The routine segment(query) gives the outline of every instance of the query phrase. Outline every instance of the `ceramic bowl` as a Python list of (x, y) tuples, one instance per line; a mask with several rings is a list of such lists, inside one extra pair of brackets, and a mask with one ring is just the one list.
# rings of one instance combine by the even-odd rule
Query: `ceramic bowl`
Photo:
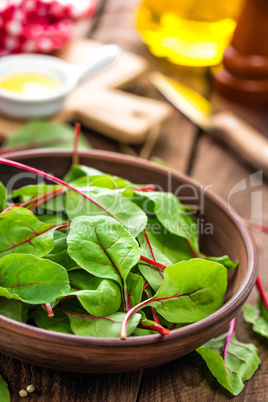
[[(151, 183), (156, 184), (166, 190), (176, 193), (188, 203), (193, 196), (193, 191), (204, 206), (200, 219), (201, 225), (212, 225), (214, 233), (209, 235), (200, 229), (201, 234), (200, 241), (201, 250), (208, 255), (220, 255), (227, 254), (234, 260), (239, 260), (239, 267), (231, 272), (226, 299), (222, 307), (204, 319), (180, 329), (173, 330), (168, 336), (154, 335), (129, 338), (125, 341), (109, 338), (94, 338), (63, 334), (41, 329), (0, 316), (0, 351), (15, 358), (37, 365), (65, 371), (95, 373), (131, 371), (163, 364), (187, 354), (227, 329), (229, 323), (239, 310), (249, 295), (253, 287), (257, 276), (256, 255), (253, 239), (244, 225), (236, 219), (234, 213), (225, 202), (212, 192), (203, 188), (200, 184), (180, 173), (141, 159), (114, 153), (102, 151), (81, 152), (80, 162), (112, 174), (117, 175), (138, 183)], [(71, 155), (69, 150), (38, 150), (9, 154), (5, 156), (54, 174), (61, 178), (71, 165)], [(19, 170), (8, 166), (1, 165), (0, 180), (6, 184)], [(192, 202), (197, 203), (196, 197)], [(26, 184), (21, 181), (20, 185)]]
[(80, 82), (107, 67), (117, 59), (121, 51), (117, 45), (107, 45), (100, 48), (92, 55), (88, 61), (83, 64), (76, 66), (70, 64), (56, 57), (46, 55), (34, 54), (23, 54), (6, 56), (1, 58), (0, 63), (0, 78), (4, 77), (11, 74), (20, 74), (25, 73), (44, 74), (60, 83), (59, 87), (45, 94), (36, 93), (32, 96), (28, 97), (23, 97), (15, 92), (4, 89), (0, 87), (0, 113), (10, 117), (21, 119), (40, 118), (52, 116), (60, 111), (66, 97)]

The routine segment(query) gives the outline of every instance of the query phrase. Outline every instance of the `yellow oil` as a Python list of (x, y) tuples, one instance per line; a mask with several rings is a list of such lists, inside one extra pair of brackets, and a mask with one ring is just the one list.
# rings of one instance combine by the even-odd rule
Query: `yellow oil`
[(144, 41), (155, 56), (168, 58), (171, 62), (182, 65), (189, 66), (208, 66), (220, 63), (224, 50), (231, 38), (236, 25), (236, 21), (243, 6), (244, 0), (143, 0), (140, 4), (136, 16), (137, 27)]
[(60, 81), (53, 77), (42, 74), (36, 73), (16, 73), (12, 74), (6, 75), (0, 78), (0, 88), (15, 93), (20, 96), (26, 98), (40, 98), (48, 95), (52, 92), (58, 89), (62, 84)]

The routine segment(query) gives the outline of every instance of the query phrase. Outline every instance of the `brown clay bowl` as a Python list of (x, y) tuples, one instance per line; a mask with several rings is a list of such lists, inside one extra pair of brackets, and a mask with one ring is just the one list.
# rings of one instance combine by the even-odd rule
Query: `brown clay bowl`
[[(180, 329), (173, 330), (169, 336), (153, 335), (129, 338), (125, 341), (109, 338), (94, 338), (63, 334), (41, 329), (0, 316), (0, 351), (10, 356), (33, 364), (64, 371), (96, 373), (129, 371), (163, 364), (187, 354), (227, 329), (228, 324), (237, 313), (249, 295), (254, 285), (257, 275), (256, 253), (252, 238), (245, 226), (237, 221), (225, 202), (209, 190), (204, 192), (204, 188), (196, 182), (180, 173), (138, 158), (102, 151), (81, 152), (80, 162), (109, 173), (121, 176), (137, 183), (153, 183), (159, 185), (166, 190), (175, 192), (179, 189), (179, 195), (189, 202), (194, 188), (199, 197), (199, 201), (195, 199), (194, 203), (203, 201), (204, 209), (200, 217), (201, 227), (205, 223), (211, 224), (213, 228), (213, 234), (202, 233), (200, 241), (202, 251), (209, 255), (220, 255), (227, 254), (234, 260), (239, 260), (239, 267), (231, 274), (225, 303), (220, 309), (204, 319)], [(69, 150), (40, 150), (8, 154), (7, 157), (38, 168), (62, 177), (71, 165), (71, 155)], [(0, 180), (5, 183), (19, 170), (0, 164)]]

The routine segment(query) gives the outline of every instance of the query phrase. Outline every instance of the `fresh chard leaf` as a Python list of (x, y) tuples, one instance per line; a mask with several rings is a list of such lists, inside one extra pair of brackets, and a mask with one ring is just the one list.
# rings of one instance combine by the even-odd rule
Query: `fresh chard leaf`
[(252, 327), (253, 331), (266, 338), (268, 338), (268, 312), (265, 306), (260, 302), (256, 307), (247, 304), (243, 306), (243, 316), (246, 322), (247, 322), (254, 325)]
[[(69, 312), (64, 309), (65, 312), (70, 320), (71, 328), (74, 334), (81, 336), (88, 336), (106, 338), (118, 338), (120, 335), (120, 330), (121, 324), (125, 314), (118, 312), (109, 316), (105, 317), (98, 317), (79, 314)], [(134, 314), (128, 323), (127, 330), (127, 334), (130, 335), (136, 328), (140, 320), (140, 314)]]
[(67, 239), (68, 247), (68, 252), (71, 258), (81, 267), (90, 273), (98, 277), (110, 279), (117, 281), (121, 285), (125, 281), (132, 267), (137, 264), (140, 258), (139, 246), (133, 236), (118, 222), (112, 218), (101, 216), (81, 216), (73, 220), (70, 229)]
[(129, 294), (129, 299), (131, 308), (140, 303), (142, 299), (143, 287), (143, 280), (141, 276), (130, 272), (128, 276), (127, 275), (126, 283)]
[(138, 265), (139, 271), (155, 292), (159, 289), (163, 282), (163, 276), (164, 278), (162, 271), (158, 268), (148, 264), (141, 261)]
[(29, 255), (13, 254), (12, 255), (8, 255), (0, 259), (0, 296), (3, 296), (9, 299), (19, 300), (25, 303), (34, 304), (53, 303), (58, 296), (65, 295), (70, 289), (67, 271), (62, 267), (56, 263)]
[[(195, 250), (198, 250), (198, 239), (196, 225), (193, 216), (188, 215), (184, 207), (176, 197), (174, 194), (166, 192), (149, 191), (141, 194), (142, 196), (151, 200), (154, 204), (154, 212), (160, 223), (170, 232), (176, 235), (186, 239), (190, 242)], [(136, 193), (141, 195), (140, 191)]]
[(11, 193), (9, 197), (14, 200), (19, 199), (20, 203), (22, 203), (22, 206), (29, 207), (37, 210), (38, 215), (42, 214), (44, 211), (60, 212), (64, 211), (65, 199), (65, 190), (63, 186), (49, 185), (41, 183), (37, 185), (29, 185), (21, 188)]
[(44, 258), (59, 264), (68, 270), (77, 267), (77, 265), (75, 261), (70, 257), (67, 251), (67, 235), (64, 233), (58, 232), (54, 232), (54, 246), (52, 250), (47, 254), (42, 258)]
[[(158, 262), (160, 262), (165, 265), (170, 265), (179, 262), (183, 260), (188, 260), (194, 257), (185, 239), (172, 233), (160, 223), (158, 219), (154, 217), (148, 218), (148, 223), (146, 229), (148, 236), (150, 242), (154, 250), (157, 250), (163, 254), (169, 262), (169, 264), (163, 260)], [(158, 258), (155, 259), (158, 261)]]
[(233, 262), (227, 255), (222, 255), (224, 256), (216, 257), (201, 257), (209, 261), (212, 261), (217, 262), (223, 265), (228, 269), (233, 269), (237, 267), (238, 265), (238, 261)]
[(73, 288), (78, 289), (72, 293), (78, 298), (78, 299), (85, 310), (90, 314), (96, 316), (107, 316), (113, 314), (120, 308), (121, 302), (121, 290), (117, 283), (111, 280), (103, 279), (94, 276), (83, 270), (77, 270), (69, 272), (70, 283)]
[(76, 192), (72, 191), (68, 191), (66, 194), (66, 211), (69, 218), (70, 219), (81, 216), (92, 216), (101, 215), (114, 218), (114, 219), (121, 224), (135, 237), (145, 228), (147, 222), (147, 218), (144, 212), (128, 199), (122, 196), (119, 192), (115, 192), (111, 190), (94, 187), (88, 191), (83, 191), (89, 198), (90, 196), (91, 202), (87, 197), (86, 199)]
[(28, 305), (25, 304), (18, 300), (16, 300), (8, 299), (4, 297), (0, 297), (0, 314), (7, 317), (15, 320), (21, 322), (26, 323), (28, 315), (28, 309), (29, 311)]
[(64, 179), (65, 181), (76, 185), (82, 187), (90, 186), (106, 188), (111, 189), (122, 189), (127, 188), (138, 187), (127, 180), (122, 178), (108, 174), (102, 172), (96, 169), (81, 165), (72, 165), (71, 169)]
[(223, 299), (227, 286), (227, 273), (225, 267), (217, 263), (205, 261), (201, 259), (193, 259), (188, 261), (183, 261), (174, 265), (167, 267), (164, 272), (164, 281), (159, 289), (152, 299), (157, 312), (170, 322), (177, 323), (188, 323), (197, 321), (207, 316), (216, 310), (222, 305)]
[(6, 382), (0, 374), (0, 398), (1, 402), (10, 402), (10, 394), (7, 383)]
[(74, 165), (76, 164), (72, 165), (70, 170), (64, 177), (64, 181), (70, 183), (82, 177), (87, 177), (103, 175), (104, 173), (94, 168), (83, 165)]
[(74, 186), (86, 188), (91, 186), (92, 187), (98, 187), (113, 190), (129, 188), (133, 187), (133, 184), (123, 179), (111, 175), (105, 174), (101, 174), (103, 175), (89, 176), (83, 176), (76, 179), (71, 182)]
[(162, 326), (160, 323), (156, 323), (155, 321), (149, 320), (143, 315), (142, 314), (140, 322), (138, 326), (140, 329), (144, 329), (150, 331), (152, 331), (152, 333), (159, 333), (163, 335), (168, 335), (170, 331)]
[[(73, 127), (69, 125), (49, 122), (50, 121), (38, 120), (32, 120), (27, 123), (20, 129), (16, 131), (6, 139), (3, 145), (4, 148), (8, 147), (12, 147), (25, 149), (34, 148), (64, 148), (73, 149)], [(91, 147), (86, 137), (80, 134), (79, 141), (79, 149), (90, 149)]]
[[(172, 264), (171, 262), (163, 253), (153, 246), (147, 230), (144, 230), (143, 234), (139, 235), (138, 239), (140, 244), (140, 248), (141, 254), (144, 257), (151, 259), (152, 261), (156, 261), (164, 266), (168, 266)], [(141, 260), (138, 266), (140, 272), (146, 280), (154, 290), (156, 292), (162, 284), (163, 280), (163, 272), (160, 268), (148, 263), (143, 260)]]
[(226, 335), (221, 336), (213, 339), (201, 347), (196, 350), (202, 357), (213, 375), (221, 385), (234, 395), (238, 395), (242, 390), (244, 386), (244, 382), (252, 377), (254, 373), (257, 369), (260, 363), (260, 361), (257, 348), (252, 344), (246, 344), (238, 341), (233, 334), (229, 344), (225, 362), (221, 355), (223, 351), (226, 339)]
[(44, 328), (48, 330), (64, 333), (70, 334), (74, 334), (73, 333), (70, 327), (70, 322), (68, 318), (61, 308), (57, 306), (53, 309), (54, 317), (50, 318), (48, 317), (47, 312), (42, 309), (33, 311), (31, 313), (31, 317), (34, 321), (37, 326), (41, 328)]
[(0, 181), (0, 214), (7, 206), (7, 192), (5, 187)]
[(168, 321), (172, 323), (181, 324), (195, 322), (204, 318), (215, 311), (221, 306), (227, 286), (227, 273), (226, 268), (217, 263), (195, 258), (188, 261), (183, 261), (177, 264), (167, 267), (164, 271), (164, 281), (154, 296), (146, 300), (129, 310), (124, 319), (122, 324), (121, 339), (126, 339), (125, 325), (132, 314), (147, 306), (155, 307), (156, 311)]
[(36, 185), (27, 185), (20, 188), (14, 191), (13, 191), (9, 194), (9, 198), (15, 199), (19, 198), (20, 202), (25, 202), (35, 197), (44, 195), (48, 192), (61, 188), (61, 186), (55, 185), (49, 185), (44, 183), (40, 183)]
[(54, 244), (53, 233), (60, 225), (45, 224), (38, 220), (32, 212), (24, 208), (15, 207), (0, 215), (0, 258), (1, 258), (8, 254), (15, 253), (32, 254), (36, 256), (41, 257), (48, 253), (53, 248)]

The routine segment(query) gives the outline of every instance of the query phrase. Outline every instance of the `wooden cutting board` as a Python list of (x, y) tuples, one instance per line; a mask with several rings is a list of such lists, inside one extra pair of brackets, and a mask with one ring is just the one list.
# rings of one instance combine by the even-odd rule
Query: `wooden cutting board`
[[(167, 104), (159, 101), (136, 95), (123, 91), (124, 87), (144, 74), (148, 67), (147, 62), (142, 58), (133, 54), (123, 51), (118, 61), (111, 66), (80, 84), (67, 98), (64, 106), (61, 112), (52, 118), (52, 121), (59, 122), (71, 122), (78, 121), (83, 125), (118, 141), (122, 143), (131, 144), (137, 144), (143, 142), (152, 128), (159, 124), (169, 116), (170, 108)], [(98, 47), (103, 45), (99, 43), (88, 39), (79, 39), (74, 41), (56, 55), (72, 64), (80, 64), (90, 57)], [(7, 136), (22, 125), (23, 121), (15, 121), (6, 117), (0, 116), (0, 135), (2, 138)]]

